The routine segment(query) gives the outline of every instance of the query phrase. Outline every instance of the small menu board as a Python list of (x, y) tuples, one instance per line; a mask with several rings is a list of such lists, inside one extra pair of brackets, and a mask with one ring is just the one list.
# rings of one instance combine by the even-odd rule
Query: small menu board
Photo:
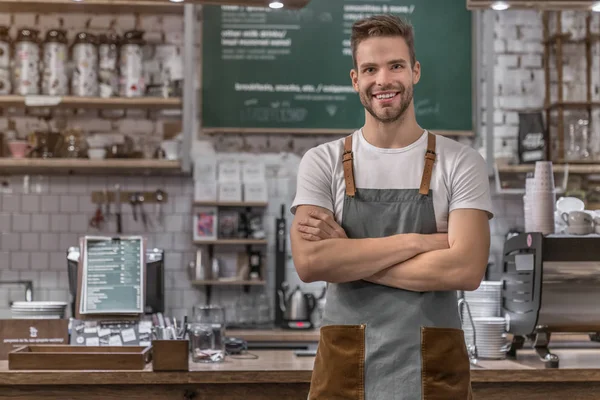
[(116, 314), (144, 314), (145, 278), (145, 251), (144, 240), (142, 236), (109, 237), (85, 236), (82, 240), (82, 257), (80, 261), (82, 265), (81, 293), (79, 314), (94, 314), (109, 315)]

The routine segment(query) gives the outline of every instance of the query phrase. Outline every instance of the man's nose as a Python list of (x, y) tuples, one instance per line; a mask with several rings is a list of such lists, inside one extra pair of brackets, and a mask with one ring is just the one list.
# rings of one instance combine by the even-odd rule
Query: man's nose
[(383, 87), (387, 86), (392, 83), (392, 79), (390, 70), (384, 69), (380, 69), (377, 74), (376, 79), (376, 84)]

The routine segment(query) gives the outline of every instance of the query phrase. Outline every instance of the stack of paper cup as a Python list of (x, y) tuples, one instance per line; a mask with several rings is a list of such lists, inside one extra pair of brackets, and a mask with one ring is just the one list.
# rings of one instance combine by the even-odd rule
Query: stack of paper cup
[(532, 209), (530, 199), (532, 198), (534, 190), (534, 177), (527, 177), (525, 185), (525, 194), (523, 198), (524, 208), (524, 224), (525, 232), (532, 232)]
[(531, 227), (530, 232), (539, 232), (543, 234), (549, 234), (554, 233), (555, 229), (554, 217), (555, 207), (555, 188), (552, 162), (546, 161), (538, 161), (535, 166), (535, 172), (533, 184), (533, 190), (527, 196), (527, 202), (531, 211), (531, 218), (530, 223)]

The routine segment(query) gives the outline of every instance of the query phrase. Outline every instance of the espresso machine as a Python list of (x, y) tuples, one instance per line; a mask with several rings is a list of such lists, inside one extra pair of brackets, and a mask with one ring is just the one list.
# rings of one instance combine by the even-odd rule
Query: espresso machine
[(503, 250), (502, 273), (503, 286), (502, 295), (502, 310), (507, 322), (507, 331), (513, 334), (513, 339), (508, 356), (516, 356), (517, 350), (521, 349), (527, 339), (531, 341), (534, 349), (547, 368), (559, 368), (559, 357), (551, 352), (548, 347), (552, 332), (588, 334), (593, 341), (600, 341), (600, 240), (600, 236), (544, 235), (540, 233), (521, 233), (507, 240)]

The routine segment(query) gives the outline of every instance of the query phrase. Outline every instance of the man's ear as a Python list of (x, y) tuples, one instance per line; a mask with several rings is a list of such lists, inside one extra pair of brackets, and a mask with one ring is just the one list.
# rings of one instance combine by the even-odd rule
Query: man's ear
[(350, 71), (350, 75), (352, 83), (354, 89), (357, 93), (359, 92), (358, 81), (358, 73), (355, 68)]
[(417, 60), (413, 68), (413, 84), (417, 84), (420, 80), (421, 72), (420, 64)]

